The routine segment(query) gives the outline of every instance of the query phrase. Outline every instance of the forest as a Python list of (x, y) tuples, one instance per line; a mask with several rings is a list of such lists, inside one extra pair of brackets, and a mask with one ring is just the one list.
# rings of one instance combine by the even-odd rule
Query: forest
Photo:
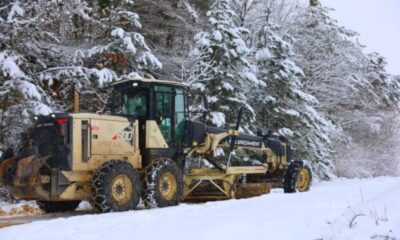
[[(34, 115), (72, 111), (74, 90), (80, 93), (80, 111), (95, 112), (104, 107), (110, 93), (109, 84), (122, 78), (140, 76), (188, 83), (192, 91), (206, 95), (209, 103), (208, 123), (220, 127), (233, 127), (239, 107), (245, 108), (241, 130), (250, 133), (273, 131), (290, 139), (296, 151), (296, 156), (310, 161), (316, 178), (326, 180), (336, 177), (370, 177), (399, 174), (400, 158), (396, 157), (400, 144), (399, 115), (400, 77), (389, 74), (385, 57), (375, 52), (368, 52), (359, 39), (358, 33), (342, 26), (330, 15), (333, 10), (314, 0), (307, 2), (296, 0), (169, 0), (162, 1), (149, 0), (0, 0), (0, 147), (18, 148), (21, 134), (30, 126)], [(192, 108), (202, 107), (193, 102)]]

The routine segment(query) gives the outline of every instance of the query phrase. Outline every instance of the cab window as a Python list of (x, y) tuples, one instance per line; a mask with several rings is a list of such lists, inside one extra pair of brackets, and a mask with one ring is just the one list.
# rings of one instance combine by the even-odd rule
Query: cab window
[(156, 118), (158, 121), (160, 129), (164, 137), (167, 142), (171, 141), (172, 135), (172, 105), (173, 101), (172, 96), (173, 95), (171, 87), (160, 86), (156, 86), (155, 88), (156, 106)]
[(140, 91), (142, 92), (123, 94), (122, 97), (122, 114), (127, 115), (133, 116), (139, 118), (145, 117), (147, 114), (147, 97), (145, 91)]
[(175, 103), (175, 123), (176, 121), (175, 133), (176, 139), (178, 143), (182, 142), (184, 134), (184, 121), (185, 117), (184, 98), (184, 94), (182, 90), (176, 90)]

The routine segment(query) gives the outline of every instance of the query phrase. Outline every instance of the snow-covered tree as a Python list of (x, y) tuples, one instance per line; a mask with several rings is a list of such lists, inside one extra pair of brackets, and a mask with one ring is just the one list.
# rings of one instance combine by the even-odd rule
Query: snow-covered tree
[(134, 1), (128, 0), (116, 2), (112, 1), (102, 1), (109, 3), (100, 7), (100, 9), (93, 9), (92, 16), (88, 19), (96, 30), (96, 34), (92, 37), (91, 43), (95, 45), (89, 50), (87, 55), (90, 59), (90, 63), (98, 66), (110, 69), (119, 75), (142, 75), (145, 73), (151, 73), (151, 71), (162, 67), (162, 65), (156, 57), (152, 54), (150, 49), (147, 45), (143, 36), (135, 30), (142, 28), (138, 15), (132, 11)]
[(279, 36), (280, 28), (269, 21), (269, 11), (267, 11), (267, 18), (265, 23), (257, 33), (255, 58), (257, 62), (257, 78), (265, 82), (265, 87), (261, 87), (257, 89), (252, 101), (260, 117), (258, 122), (263, 124), (267, 127), (277, 130), (278, 133), (291, 139), (296, 149), (296, 155), (312, 162), (315, 173), (322, 179), (327, 179), (331, 176), (333, 171), (332, 162), (332, 148), (329, 133), (333, 127), (332, 123), (313, 107), (318, 104), (316, 99), (311, 95), (303, 91), (303, 87), (300, 79), (303, 75), (302, 70), (295, 64), (294, 59), (295, 55), (291, 46), (291, 40), (289, 35)]
[(246, 38), (246, 42), (249, 47), (254, 47), (256, 37), (256, 33), (264, 24), (264, 17), (266, 9), (270, 9), (269, 17), (270, 21), (280, 26), (280, 30), (283, 34), (287, 32), (293, 18), (298, 12), (302, 7), (301, 0), (232, 0), (231, 3), (232, 7), (236, 14), (236, 20), (239, 26), (244, 27), (250, 30), (250, 34)]
[(196, 34), (195, 39), (195, 47), (190, 54), (195, 60), (190, 69), (188, 80), (192, 87), (207, 95), (210, 105), (210, 122), (218, 126), (231, 126), (235, 121), (237, 112), (241, 106), (245, 107), (245, 112), (243, 118), (243, 127), (248, 130), (255, 115), (253, 108), (249, 105), (247, 93), (252, 88), (260, 83), (255, 76), (252, 67), (246, 58), (250, 51), (247, 47), (243, 39), (243, 35), (248, 33), (247, 29), (237, 26), (234, 20), (235, 14), (230, 6), (229, 1), (225, 0), (215, 0), (207, 14), (209, 24), (207, 30)]
[(23, 8), (29, 5), (23, 5), (17, 1), (1, 5), (0, 13), (0, 97), (2, 105), (1, 114), (1, 141), (8, 146), (15, 146), (20, 137), (19, 135), (30, 122), (29, 117), (33, 114), (47, 114), (52, 111), (49, 107), (51, 101), (46, 94), (33, 74), (38, 69), (37, 64), (44, 64), (34, 56), (34, 50), (39, 50), (34, 46), (37, 42), (51, 38), (51, 34), (37, 31), (37, 24), (39, 20), (29, 16), (29, 8)]
[(370, 85), (371, 85), (375, 94), (376, 103), (380, 108), (389, 109), (397, 109), (400, 98), (400, 82), (395, 77), (388, 74), (386, 70), (387, 64), (385, 58), (378, 53), (371, 53), (366, 56), (366, 61), (364, 70), (365, 74), (365, 77)]
[[(305, 8), (293, 21), (291, 32), (295, 38), (295, 50), (297, 54), (296, 62), (303, 70), (305, 75), (302, 79), (305, 91), (315, 96), (320, 103), (318, 109), (328, 115), (338, 127), (337, 129), (344, 129), (335, 134), (335, 150), (339, 153), (338, 158), (335, 162), (339, 172), (349, 172), (343, 170), (343, 166), (359, 167), (357, 160), (361, 153), (368, 155), (363, 166), (364, 171), (360, 171), (358, 176), (367, 176), (366, 171), (373, 175), (374, 169), (367, 166), (373, 166), (379, 157), (378, 149), (385, 148), (385, 142), (381, 139), (376, 137), (376, 134), (384, 134), (384, 123), (388, 121), (388, 111), (395, 111), (398, 106), (398, 83), (386, 73), (384, 59), (376, 54), (365, 55), (363, 46), (358, 43), (357, 33), (340, 26), (330, 15), (331, 9), (319, 5)], [(370, 145), (372, 141), (374, 148)], [(370, 160), (373, 164), (368, 164)]]
[[(58, 5), (60, 13), (55, 21), (59, 28), (56, 34), (62, 40), (54, 47), (62, 51), (63, 60), (57, 67), (44, 70), (41, 76), (43, 81), (59, 89), (63, 89), (59, 93), (62, 99), (68, 96), (73, 89), (91, 96), (97, 96), (104, 100), (105, 96), (101, 96), (101, 87), (105, 84), (125, 75), (135, 76), (150, 73), (154, 70), (162, 67), (161, 63), (152, 53), (141, 34), (137, 32), (141, 27), (138, 15), (133, 10), (133, 1), (112, 1), (104, 0), (94, 4), (90, 1), (70, 0)], [(83, 107), (93, 105), (83, 103)], [(68, 110), (68, 105), (63, 108)], [(52, 92), (56, 92), (53, 87)]]
[[(94, 104), (89, 104), (87, 98), (82, 97), (82, 108), (93, 110), (91, 105), (99, 105), (97, 97), (103, 98), (101, 88), (106, 83), (117, 80), (123, 75), (138, 75), (151, 74), (153, 70), (161, 68), (161, 64), (148, 47), (142, 35), (136, 31), (142, 28), (138, 16), (133, 10), (133, 1), (128, 0), (118, 1), (101, 1), (97, 2), (80, 0), (52, 1), (38, 0), (40, 1), (27, 0), (10, 2), (0, 8), (0, 60), (2, 75), (1, 96), (3, 104), (2, 122), (3, 126), (11, 121), (21, 121), (21, 124), (15, 124), (11, 131), (21, 132), (29, 122), (29, 118), (34, 114), (48, 114), (51, 110), (62, 111), (70, 111), (72, 107), (72, 91), (76, 91), (96, 97)], [(19, 137), (7, 137), (14, 141)], [(12, 136), (6, 132), (1, 131), (6, 136)]]
[(329, 14), (331, 9), (319, 5), (314, 7), (309, 7), (300, 12), (297, 17), (293, 20), (292, 28), (290, 32), (295, 39), (294, 47), (297, 54), (296, 62), (303, 70), (305, 75), (302, 81), (307, 92), (314, 95), (321, 103), (323, 111), (328, 114), (334, 116), (342, 111), (341, 107), (347, 107), (353, 104), (353, 100), (357, 98), (356, 92), (360, 89), (360, 78), (358, 73), (362, 66), (359, 59), (363, 56), (360, 45), (357, 42), (357, 34), (338, 25), (336, 20), (332, 19)]

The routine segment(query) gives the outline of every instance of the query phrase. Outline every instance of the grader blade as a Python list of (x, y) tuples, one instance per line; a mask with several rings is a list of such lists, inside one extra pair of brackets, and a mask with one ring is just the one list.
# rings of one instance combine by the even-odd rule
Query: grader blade
[(235, 199), (249, 198), (259, 196), (265, 194), (270, 193), (271, 187), (272, 186), (268, 183), (249, 183), (245, 184), (238, 184), (236, 187), (235, 195)]

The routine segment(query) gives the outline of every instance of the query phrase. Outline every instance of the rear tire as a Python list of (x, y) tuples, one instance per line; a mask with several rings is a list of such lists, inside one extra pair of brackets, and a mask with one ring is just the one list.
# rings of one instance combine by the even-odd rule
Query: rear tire
[(115, 160), (104, 163), (97, 171), (95, 171), (92, 177), (92, 197), (91, 202), (95, 210), (99, 212), (115, 212), (131, 210), (136, 208), (140, 200), (141, 187), (139, 175), (136, 169), (134, 169), (132, 165), (125, 161)]
[(39, 208), (40, 209), (44, 212), (47, 213), (66, 212), (73, 211), (77, 208), (80, 202), (81, 201), (36, 201), (37, 204)]
[(178, 205), (181, 199), (182, 192), (183, 186), (183, 176), (180, 170), (177, 165), (173, 160), (169, 159), (158, 159), (151, 164), (147, 167), (144, 179), (144, 187), (143, 198), (145, 206), (149, 208), (162, 207), (173, 206)]
[(296, 190), (300, 192), (304, 192), (309, 190), (312, 180), (312, 174), (310, 169), (307, 165), (306, 167), (303, 162), (298, 160), (294, 160), (296, 161), (291, 162), (284, 175), (283, 188), (285, 193), (292, 193), (296, 192)]

